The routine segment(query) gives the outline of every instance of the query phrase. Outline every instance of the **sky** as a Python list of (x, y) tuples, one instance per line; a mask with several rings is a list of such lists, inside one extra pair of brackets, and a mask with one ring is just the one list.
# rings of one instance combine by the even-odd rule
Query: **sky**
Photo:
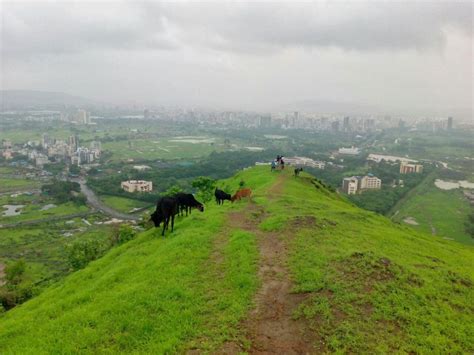
[(466, 109), (472, 113), (473, 93), (473, 6), (471, 2), (437, 1), (382, 1), (258, 2), (221, 2), (59, 1), (0, 1), (1, 23), (1, 89), (58, 91), (112, 103), (195, 106), (250, 110), (275, 110), (304, 102), (350, 103), (387, 110), (421, 112)]

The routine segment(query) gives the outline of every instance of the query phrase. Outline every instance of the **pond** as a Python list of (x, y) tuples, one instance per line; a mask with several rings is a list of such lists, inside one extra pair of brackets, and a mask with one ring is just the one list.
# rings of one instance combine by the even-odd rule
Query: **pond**
[(16, 216), (21, 214), (21, 209), (26, 206), (24, 205), (3, 205), (3, 209), (4, 207), (5, 211), (3, 211), (3, 216), (7, 217)]

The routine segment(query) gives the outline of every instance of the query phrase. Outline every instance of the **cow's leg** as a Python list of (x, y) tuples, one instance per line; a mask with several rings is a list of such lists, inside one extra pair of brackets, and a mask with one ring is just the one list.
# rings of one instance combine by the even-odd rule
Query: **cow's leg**
[(163, 222), (162, 236), (164, 236), (165, 231), (167, 223), (167, 219), (166, 216)]
[(173, 214), (172, 213), (171, 220), (171, 232), (175, 231), (174, 230), (174, 219), (175, 215)]

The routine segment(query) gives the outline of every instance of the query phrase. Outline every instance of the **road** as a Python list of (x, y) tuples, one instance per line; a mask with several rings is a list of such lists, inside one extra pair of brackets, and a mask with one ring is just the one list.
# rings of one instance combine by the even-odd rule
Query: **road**
[(124, 220), (139, 220), (139, 217), (135, 215), (123, 213), (115, 210), (112, 208), (104, 204), (91, 189), (87, 186), (85, 181), (81, 179), (71, 179), (71, 181), (76, 182), (80, 184), (81, 192), (85, 195), (87, 199), (87, 203), (93, 208), (103, 212), (111, 217)]

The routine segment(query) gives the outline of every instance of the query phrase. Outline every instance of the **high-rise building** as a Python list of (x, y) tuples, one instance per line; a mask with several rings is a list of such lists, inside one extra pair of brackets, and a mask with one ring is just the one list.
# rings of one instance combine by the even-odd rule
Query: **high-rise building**
[(349, 120), (350, 120), (349, 116), (345, 116), (344, 118), (343, 125), (343, 130), (346, 132), (350, 130), (350, 124)]
[(79, 139), (77, 135), (71, 135), (73, 136), (69, 136), (68, 140), (68, 144), (72, 152), (76, 152), (79, 146)]
[(453, 128), (453, 119), (452, 117), (448, 117), (447, 124), (447, 129), (450, 130)]
[(265, 115), (267, 116), (261, 116), (260, 118), (260, 122), (259, 124), (261, 128), (267, 128), (271, 127), (271, 116), (269, 115)]

